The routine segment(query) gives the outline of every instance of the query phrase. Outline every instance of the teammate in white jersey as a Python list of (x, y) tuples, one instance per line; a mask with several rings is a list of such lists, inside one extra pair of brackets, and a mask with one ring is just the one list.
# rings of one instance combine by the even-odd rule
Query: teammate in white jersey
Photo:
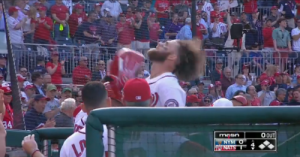
[[(98, 108), (102, 108), (107, 106), (111, 106), (110, 101), (110, 100), (107, 95), (107, 92), (104, 85), (102, 83), (96, 82), (89, 82), (83, 87), (82, 92), (82, 97), (83, 103), (81, 107), (82, 107), (83, 112), (87, 113), (87, 115), (93, 110)], [(85, 151), (85, 145), (86, 141), (85, 134), (85, 126), (83, 128), (73, 134), (68, 138), (66, 140), (61, 148), (60, 157), (84, 157), (86, 156)], [(103, 136), (104, 145), (105, 147), (105, 151), (107, 151), (107, 136)], [(107, 130), (105, 126), (104, 125), (104, 130), (103, 135), (107, 134)], [(82, 116), (82, 122), (85, 124), (86, 118)]]
[(149, 59), (152, 61), (151, 73), (150, 77), (146, 79), (150, 86), (152, 97), (152, 107), (184, 107), (186, 102), (186, 95), (185, 91), (181, 88), (179, 84), (179, 80), (184, 81), (191, 81), (200, 76), (200, 73), (204, 70), (205, 57), (205, 53), (200, 51), (199, 41), (193, 40), (186, 41), (178, 40), (174, 40), (163, 43), (159, 43), (156, 48), (150, 49), (148, 52)]

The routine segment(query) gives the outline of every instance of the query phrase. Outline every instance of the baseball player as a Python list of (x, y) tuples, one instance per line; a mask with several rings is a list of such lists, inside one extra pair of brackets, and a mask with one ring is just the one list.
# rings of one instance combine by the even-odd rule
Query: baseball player
[[(82, 97), (83, 103), (81, 107), (83, 111), (83, 112), (87, 113), (87, 115), (94, 109), (106, 107), (111, 105), (110, 100), (107, 95), (107, 92), (104, 85), (102, 83), (98, 82), (89, 82), (83, 87), (82, 92)], [(84, 157), (86, 156), (85, 151), (85, 145), (86, 141), (85, 135), (86, 131), (85, 126), (85, 123), (83, 128), (74, 133), (68, 138), (66, 140), (61, 148), (60, 157), (68, 157), (72, 156), (77, 157)], [(104, 146), (105, 154), (108, 150), (107, 145), (107, 136), (104, 136), (103, 138), (104, 144), (103, 142)], [(107, 130), (105, 126), (104, 125), (104, 130), (103, 135), (107, 135)], [(86, 119), (87, 118), (82, 117), (84, 123)], [(108, 156), (104, 154), (103, 157), (104, 157)]]
[(149, 59), (152, 61), (151, 74), (146, 80), (149, 83), (152, 95), (152, 107), (184, 107), (186, 102), (186, 94), (184, 90), (180, 87), (178, 79), (182, 81), (190, 81), (200, 76), (200, 74), (203, 70), (204, 65), (205, 61), (205, 53), (200, 51), (198, 41), (194, 40), (185, 41), (179, 40), (172, 40), (164, 43), (159, 43), (156, 48), (150, 49), (148, 52)]

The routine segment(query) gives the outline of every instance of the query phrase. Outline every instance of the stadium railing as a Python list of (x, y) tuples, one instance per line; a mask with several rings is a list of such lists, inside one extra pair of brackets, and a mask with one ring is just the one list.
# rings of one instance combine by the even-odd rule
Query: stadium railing
[[(43, 56), (46, 62), (50, 60), (49, 48), (54, 48), (59, 52), (60, 56), (60, 60), (66, 60), (65, 65), (66, 73), (65, 78), (71, 78), (73, 70), (78, 64), (81, 56), (86, 56), (88, 60), (88, 65), (92, 72), (94, 70), (98, 60), (103, 60), (107, 63), (112, 60), (115, 55), (115, 51), (117, 50), (117, 47), (106, 47), (100, 46), (92, 50), (86, 46), (64, 45), (54, 45), (32, 44), (24, 44), (24, 49), (14, 51), (16, 60), (17, 62), (19, 59), (19, 65), (27, 67), (30, 72), (37, 65), (36, 56)], [(216, 61), (219, 59), (223, 60), (224, 67), (228, 66), (233, 68), (233, 76), (241, 72), (243, 64), (250, 64), (250, 73), (255, 76), (259, 76), (265, 69), (268, 64), (273, 64), (277, 65), (282, 68), (283, 72), (286, 69), (292, 70), (288, 72), (293, 73), (293, 67), (298, 61), (299, 56), (299, 52), (282, 52), (285, 53), (289, 53), (289, 55), (283, 63), (282, 59), (281, 54), (277, 52), (272, 51), (260, 50), (250, 51), (252, 50), (243, 51), (237, 55), (236, 51), (223, 50), (211, 49), (205, 49), (206, 55), (206, 72), (204, 78), (210, 78), (210, 72), (215, 69)], [(148, 59), (147, 52), (146, 54), (147, 49), (141, 51), (145, 54), (146, 62), (146, 69), (149, 70), (151, 65)], [(249, 52), (260, 52), (262, 57), (249, 57)], [(261, 69), (257, 67), (255, 61), (261, 65)], [(274, 57), (272, 56), (277, 53), (279, 57)]]
[[(107, 125), (108, 133), (108, 150), (111, 157), (128, 156), (152, 156), (161, 157), (166, 156), (165, 152), (174, 156), (178, 155), (177, 149), (182, 142), (186, 140), (195, 142), (205, 147), (208, 151), (204, 152), (200, 155), (190, 154), (190, 156), (203, 156), (207, 157), (211, 156), (242, 157), (270, 157), (292, 157), (300, 154), (300, 150), (298, 146), (300, 143), (300, 138), (299, 134), (300, 128), (298, 115), (300, 111), (300, 107), (237, 107), (233, 108), (116, 108), (100, 109), (92, 111), (87, 119), (86, 128), (86, 148), (88, 157), (100, 157), (103, 152), (102, 134), (103, 130), (103, 124)], [(277, 131), (277, 152), (263, 152), (259, 153), (231, 152), (221, 153), (213, 152), (214, 139), (213, 134), (214, 131), (231, 131), (235, 132), (242, 131)]]
[[(66, 138), (67, 139), (72, 133), (73, 135), (74, 129), (72, 128), (47, 128), (43, 129), (40, 129), (31, 131), (17, 130), (7, 130), (6, 143), (6, 147), (20, 148), (22, 147), (21, 143), (25, 136), (32, 134), (36, 135), (35, 136), (35, 139), (41, 152), (47, 157), (48, 156), (55, 157), (59, 157), (59, 153), (62, 145)], [(52, 147), (53, 145), (57, 145), (58, 147), (56, 148)]]

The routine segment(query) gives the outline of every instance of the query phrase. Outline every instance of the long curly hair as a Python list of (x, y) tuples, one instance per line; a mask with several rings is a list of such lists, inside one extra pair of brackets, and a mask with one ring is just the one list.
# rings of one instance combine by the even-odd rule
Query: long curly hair
[(199, 77), (204, 74), (206, 61), (206, 56), (205, 52), (201, 50), (200, 43), (201, 43), (199, 39), (196, 38), (192, 40), (185, 40), (179, 41), (178, 56), (178, 61), (175, 69), (173, 72), (178, 78), (179, 80), (186, 81), (191, 81)]

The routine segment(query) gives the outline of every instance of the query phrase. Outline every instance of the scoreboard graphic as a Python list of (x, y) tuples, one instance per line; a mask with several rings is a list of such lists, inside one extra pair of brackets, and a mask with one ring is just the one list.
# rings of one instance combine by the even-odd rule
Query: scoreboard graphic
[(239, 151), (239, 152), (243, 151), (247, 152), (251, 151), (256, 152), (276, 152), (277, 150), (277, 132), (275, 131), (214, 131), (214, 151), (218, 152)]

